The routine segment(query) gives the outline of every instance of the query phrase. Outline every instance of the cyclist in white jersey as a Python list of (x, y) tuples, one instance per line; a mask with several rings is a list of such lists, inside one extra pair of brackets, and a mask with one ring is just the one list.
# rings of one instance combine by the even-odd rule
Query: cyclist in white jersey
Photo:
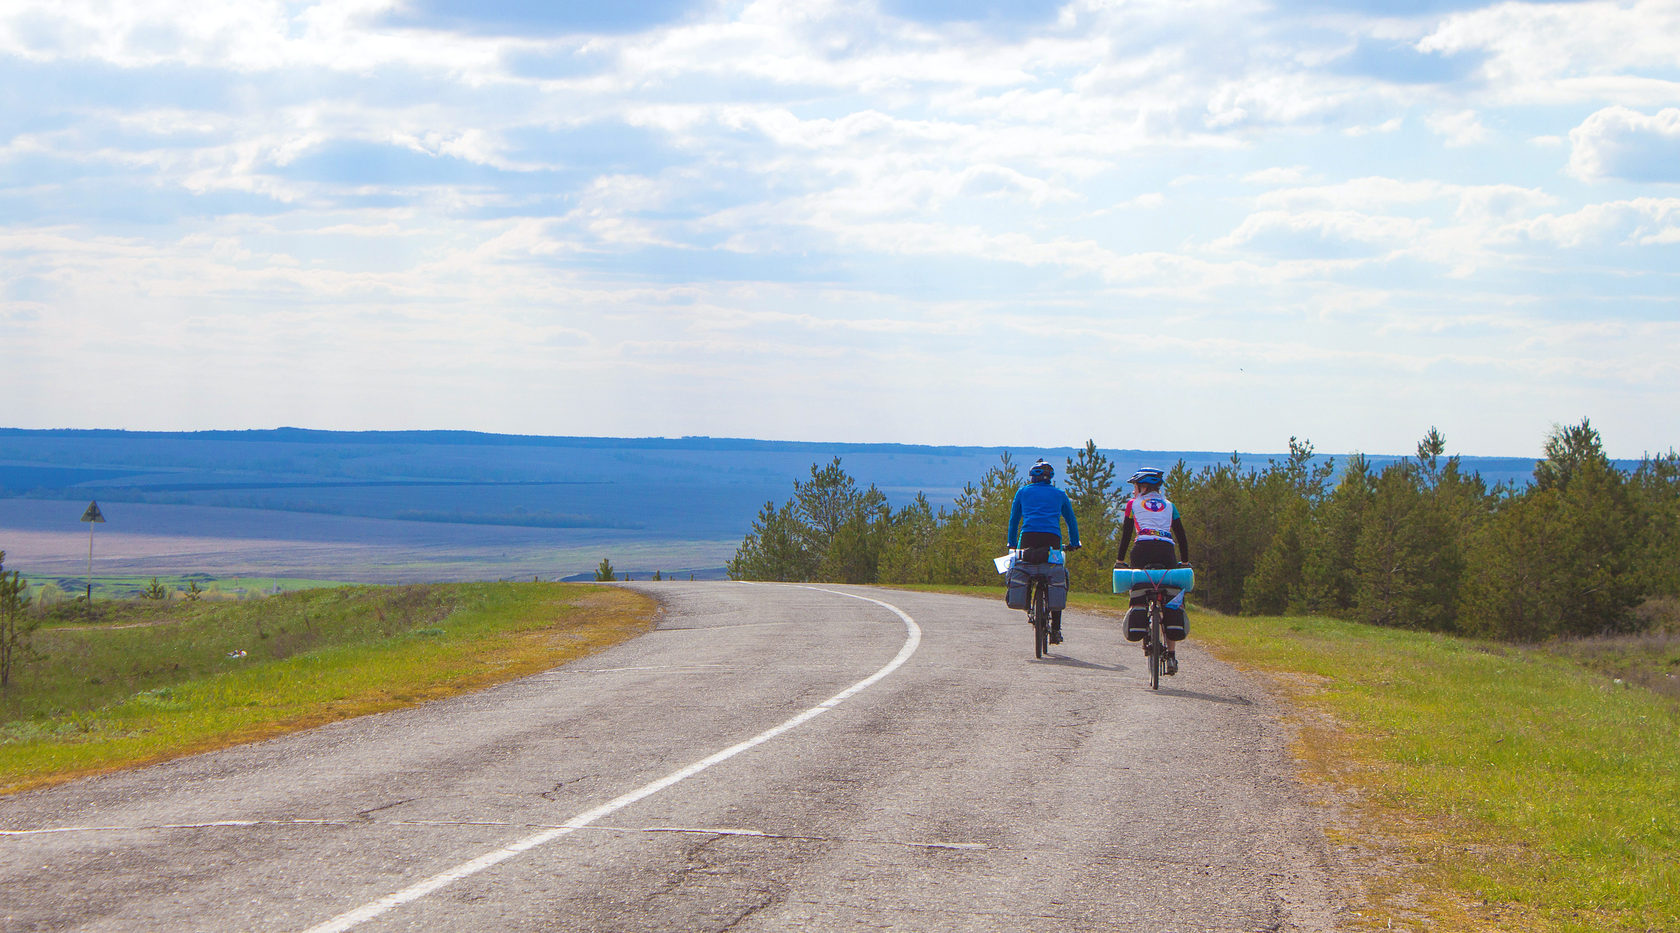
[[(1150, 468), (1137, 471), (1129, 480), (1135, 490), (1123, 507), (1124, 518), (1118, 552), (1117, 564), (1124, 565), (1129, 557), (1131, 566), (1140, 568), (1153, 566), (1172, 567), (1190, 562), (1187, 536), (1177, 509), (1160, 491), (1165, 478), (1162, 470)], [(1167, 674), (1175, 674), (1178, 668), (1174, 641), (1167, 639)]]

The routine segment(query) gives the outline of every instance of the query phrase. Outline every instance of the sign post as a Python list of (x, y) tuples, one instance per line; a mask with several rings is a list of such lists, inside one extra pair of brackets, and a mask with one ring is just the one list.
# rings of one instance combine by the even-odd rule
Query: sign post
[(93, 541), (94, 524), (106, 522), (99, 508), (96, 501), (91, 501), (80, 520), (89, 524), (89, 545), (88, 570), (86, 590), (87, 608), (90, 618), (92, 613), (92, 599), (91, 595), (92, 581)]

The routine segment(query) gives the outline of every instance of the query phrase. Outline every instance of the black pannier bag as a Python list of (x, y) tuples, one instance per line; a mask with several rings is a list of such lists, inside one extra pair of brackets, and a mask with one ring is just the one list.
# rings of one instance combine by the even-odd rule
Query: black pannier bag
[(1065, 565), (1061, 564), (1046, 565), (1045, 575), (1051, 580), (1047, 593), (1047, 605), (1050, 610), (1059, 611), (1067, 608), (1069, 580)]
[(1010, 567), (1006, 577), (1006, 605), (1011, 609), (1023, 610), (1028, 609), (1029, 582), (1032, 576), (1044, 577), (1050, 582), (1046, 592), (1046, 606), (1053, 611), (1065, 609), (1068, 596), (1068, 576), (1064, 564), (1018, 562)]
[(1027, 608), (1029, 585), (1029, 575), (1022, 565), (1018, 563), (1009, 568), (1006, 577), (1006, 604), (1010, 609), (1023, 610)]
[(1135, 642), (1143, 640), (1147, 633), (1148, 617), (1146, 608), (1134, 606), (1128, 610), (1126, 617), (1126, 640)]
[[(1162, 609), (1162, 633), (1165, 640), (1180, 641), (1188, 637), (1188, 624), (1186, 612), (1182, 607), (1168, 607)], [(1133, 604), (1128, 611), (1126, 619), (1126, 636), (1129, 641), (1140, 641), (1147, 635), (1147, 607), (1145, 598), (1141, 596), (1133, 599)]]
[(1164, 607), (1162, 617), (1164, 637), (1170, 640), (1177, 641), (1186, 639), (1188, 634), (1188, 622), (1184, 608)]

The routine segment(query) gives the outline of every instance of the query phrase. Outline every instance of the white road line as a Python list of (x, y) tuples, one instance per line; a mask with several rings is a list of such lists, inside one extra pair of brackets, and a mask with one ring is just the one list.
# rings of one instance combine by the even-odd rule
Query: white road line
[(867, 596), (816, 587), (802, 587), (872, 603), (892, 611), (904, 622), (907, 635), (904, 645), (890, 662), (875, 673), (825, 701), (743, 742), (725, 749), (662, 778), (576, 816), (559, 826), (525, 837), (310, 928), (304, 933), (342, 933), (400, 906), (425, 896), (461, 879), (477, 873), (519, 854), (581, 829), (594, 822), (793, 729), (832, 709), (891, 674), (908, 660), (920, 646), (921, 630), (912, 618), (896, 606)]

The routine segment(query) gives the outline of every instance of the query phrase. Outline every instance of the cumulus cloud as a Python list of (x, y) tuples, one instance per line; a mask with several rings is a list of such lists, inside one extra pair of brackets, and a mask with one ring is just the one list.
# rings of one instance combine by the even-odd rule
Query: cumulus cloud
[(1429, 222), (1420, 219), (1366, 214), (1352, 211), (1308, 211), (1300, 212), (1264, 211), (1252, 215), (1228, 235), (1215, 241), (1214, 246), (1223, 249), (1245, 247), (1291, 255), (1343, 256), (1383, 250), (1397, 246), (1416, 238)]
[(1481, 123), (1475, 111), (1466, 110), (1450, 113), (1437, 114), (1426, 118), (1426, 123), (1434, 132), (1443, 137), (1446, 145), (1450, 147), (1462, 147), (1474, 145), (1484, 142), (1490, 137), (1490, 133)]
[(1680, 109), (1670, 108), (1648, 115), (1620, 105), (1598, 110), (1568, 134), (1572, 149), (1569, 168), (1571, 174), (1584, 180), (1620, 179), (1629, 181), (1680, 183)]
[(1637, 0), (1631, 3), (1603, 2), (1565, 3), (1497, 3), (1450, 15), (1416, 43), (1420, 52), (1450, 55), (1477, 54), (1485, 58), (1477, 73), (1491, 95), (1509, 102), (1550, 104), (1562, 100), (1590, 100), (1612, 94), (1625, 102), (1672, 101), (1678, 88), (1672, 76), (1680, 63), (1680, 45), (1673, 40), (1680, 32), (1680, 7), (1667, 0)]
[(1424, 203), (1440, 199), (1453, 188), (1448, 184), (1428, 179), (1411, 180), (1377, 176), (1366, 176), (1331, 184), (1283, 188), (1263, 193), (1255, 199), (1259, 207), (1295, 210), (1306, 208), (1326, 208), (1369, 211)]
[(1545, 214), (1507, 228), (1506, 233), (1571, 248), (1598, 245), (1665, 245), (1680, 242), (1680, 198), (1642, 198), (1594, 204), (1566, 214)]

